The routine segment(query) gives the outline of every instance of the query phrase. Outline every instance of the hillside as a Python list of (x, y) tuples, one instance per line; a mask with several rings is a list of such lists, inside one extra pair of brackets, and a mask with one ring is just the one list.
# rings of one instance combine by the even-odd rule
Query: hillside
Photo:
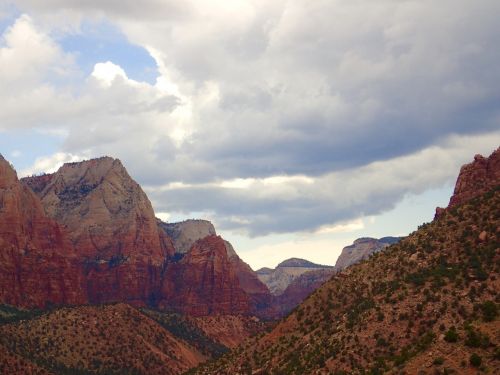
[[(278, 290), (280, 293), (275, 293), (274, 304), (279, 316), (283, 316), (287, 314), (292, 310), (315, 290), (330, 278), (334, 274), (342, 270), (367, 258), (374, 253), (380, 251), (393, 244), (398, 242), (402, 238), (396, 237), (384, 237), (379, 239), (371, 238), (359, 238), (351, 245), (344, 247), (334, 266), (323, 266), (299, 259), (293, 258), (281, 263), (274, 269), (264, 268), (260, 270), (256, 271), (262, 281), (266, 283), (272, 292)], [(276, 285), (286, 286), (284, 289), (277, 289)]]
[[(500, 326), (498, 318), (500, 251), (500, 181), (496, 180), (489, 191), (467, 192), (469, 199), (442, 211), (438, 219), (421, 227), (406, 238), (370, 258), (339, 273), (317, 290), (269, 333), (264, 334), (217, 361), (189, 372), (199, 374), (228, 374), (241, 373), (264, 374), (303, 374), (422, 373), (449, 373), (472, 374), (479, 368), (491, 374), (499, 368), (500, 352), (499, 346)], [(498, 159), (500, 153), (498, 149), (488, 160)]]
[(61, 374), (97, 373), (116, 374), (177, 374), (208, 358), (193, 346), (171, 333), (154, 320), (125, 304), (99, 306), (85, 306), (74, 308), (65, 308), (53, 311), (28, 320), (24, 319), (17, 322), (0, 326), (0, 347), (9, 353), (9, 357), (17, 358), (36, 367), (40, 367), (50, 372)]

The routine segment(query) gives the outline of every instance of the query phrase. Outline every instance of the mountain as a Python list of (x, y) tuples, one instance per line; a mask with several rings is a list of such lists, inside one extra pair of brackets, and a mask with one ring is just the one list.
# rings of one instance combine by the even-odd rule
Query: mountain
[(66, 163), (56, 173), (26, 178), (21, 180), (39, 196), (46, 213), (52, 218), (64, 226), (83, 264), (87, 282), (86, 287), (90, 303), (127, 302), (137, 305), (145, 305), (155, 299), (161, 286), (162, 273), (168, 256), (173, 256), (174, 250), (171, 241), (158, 229), (153, 209), (149, 200), (141, 188), (129, 175), (119, 160), (106, 157), (75, 163)]
[(248, 296), (241, 287), (236, 271), (231, 262), (224, 240), (220, 236), (212, 235), (196, 241), (185, 256), (178, 262), (169, 265), (166, 274), (166, 279), (163, 285), (162, 294), (166, 301), (166, 307), (160, 304), (160, 308), (170, 307), (177, 311), (181, 311), (188, 314), (198, 316), (207, 315), (215, 313), (226, 314), (240, 314), (247, 313), (250, 308), (250, 302)]
[(354, 241), (353, 245), (344, 247), (334, 267), (315, 264), (306, 260), (297, 258), (292, 258), (284, 261), (278, 265), (275, 269), (263, 268), (256, 272), (260, 280), (264, 282), (269, 288), (274, 297), (273, 303), (278, 316), (283, 316), (287, 314), (292, 310), (314, 291), (330, 278), (334, 274), (353, 264), (357, 263), (368, 257), (372, 254), (384, 249), (389, 245), (397, 243), (401, 238), (399, 237), (384, 237), (380, 239), (368, 238), (361, 238)]
[[(218, 236), (212, 223), (205, 220), (188, 220), (178, 223), (165, 223), (159, 220), (158, 225), (166, 234), (172, 238), (175, 249), (175, 262), (168, 267), (162, 293), (167, 296), (164, 306), (171, 305), (179, 311), (188, 312), (192, 315), (225, 313), (231, 312), (241, 314), (251, 313), (261, 316), (272, 316), (271, 296), (269, 290), (258, 278), (255, 272), (244, 262), (239, 257), (230, 243)], [(187, 288), (197, 307), (183, 306), (189, 299), (178, 296), (178, 290)], [(200, 247), (195, 244), (201, 244), (212, 251), (200, 251)], [(216, 282), (225, 282), (227, 288), (220, 289), (220, 284), (216, 286)], [(210, 307), (206, 304), (200, 305), (201, 300), (208, 302), (211, 297)], [(235, 302), (233, 306), (227, 306), (227, 300)], [(222, 301), (222, 305), (218, 306), (215, 300)], [(207, 277), (206, 272), (209, 272), (212, 278)]]
[(16, 173), (9, 163), (0, 154), (0, 302), (25, 307), (43, 307), (53, 304), (73, 304), (84, 303), (87, 297), (83, 285), (83, 274), (78, 266), (75, 252), (65, 232), (57, 223), (46, 216), (38, 198), (26, 187), (21, 184), (17, 177)]
[(238, 257), (228, 242), (216, 235), (210, 235), (195, 242), (189, 251), (177, 262), (170, 264), (167, 268), (161, 294), (164, 299), (158, 306), (162, 309), (171, 309), (195, 316), (218, 314), (245, 314), (252, 313), (260, 315), (270, 304), (270, 295), (265, 285), (260, 282), (249, 267)]
[(251, 268), (239, 258), (230, 243), (217, 236), (212, 223), (204, 220), (189, 220), (178, 223), (164, 223), (156, 218), (150, 202), (143, 190), (130, 176), (120, 161), (109, 156), (80, 162), (64, 164), (56, 173), (30, 177), (22, 179), (23, 184), (37, 194), (47, 215), (61, 224), (71, 241), (68, 246), (74, 248), (84, 279), (83, 292), (88, 296), (87, 301), (93, 304), (116, 302), (125, 302), (137, 306), (146, 306), (192, 314), (197, 316), (207, 314), (250, 314), (269, 315), (271, 310), (271, 296), (268, 289), (257, 277)]
[(55, 310), (23, 310), (0, 304), (0, 374), (179, 374), (205, 360), (219, 357), (252, 335), (263, 331), (265, 324), (255, 317), (222, 315), (198, 317), (191, 317), (173, 313), (166, 313), (148, 309), (138, 309), (126, 304), (121, 303), (107, 305), (66, 307)]
[(335, 270), (340, 271), (348, 267), (353, 264), (360, 262), (362, 260), (367, 258), (374, 253), (378, 252), (393, 244), (397, 243), (402, 238), (398, 237), (384, 237), (380, 239), (365, 237), (364, 238), (360, 238), (354, 241), (352, 245), (344, 247), (335, 264)]
[(331, 278), (336, 271), (332, 266), (328, 268), (315, 268), (301, 274), (297, 277), (293, 279), (283, 292), (275, 297), (274, 304), (278, 312), (278, 316), (282, 317), (285, 316), (297, 306), (306, 298), (324, 283)]
[(266, 284), (272, 294), (276, 296), (282, 294), (292, 281), (306, 272), (319, 269), (325, 269), (332, 268), (332, 266), (319, 265), (303, 259), (297, 258), (291, 258), (279, 263), (275, 269), (263, 268), (256, 271), (259, 279), (265, 284)]
[[(241, 373), (264, 374), (324, 374), (439, 373), (475, 374), (479, 369), (485, 373), (494, 373), (498, 370), (500, 329), (498, 303), (500, 250), (500, 215), (500, 182), (497, 171), (487, 174), (481, 186), (491, 187), (476, 190), (474, 163), (462, 169), (457, 185), (466, 183), (467, 188), (456, 189), (449, 206), (432, 222), (421, 226), (406, 238), (369, 258), (338, 273), (319, 288), (271, 331), (254, 339), (221, 359), (191, 371), (197, 374), (228, 374)], [(487, 164), (498, 168), (496, 161), (500, 152), (496, 150), (487, 160)]]

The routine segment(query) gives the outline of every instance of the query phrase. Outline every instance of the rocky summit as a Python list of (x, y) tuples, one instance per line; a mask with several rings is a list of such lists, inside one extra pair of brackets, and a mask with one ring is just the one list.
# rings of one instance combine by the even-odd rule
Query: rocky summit
[(170, 240), (158, 227), (151, 203), (141, 188), (129, 175), (119, 160), (107, 157), (80, 162), (64, 164), (56, 173), (26, 178), (21, 180), (38, 195), (47, 214), (62, 225), (70, 236), (71, 241), (81, 261), (87, 280), (86, 286), (90, 303), (96, 303), (124, 301), (138, 305), (144, 305), (155, 298), (160, 288), (163, 269), (169, 256), (173, 255), (174, 249)]
[[(475, 155), (473, 162), (462, 166), (456, 182), (453, 194), (449, 202), (448, 208), (450, 208), (463, 203), (490, 190), (497, 185), (500, 178), (500, 148), (498, 148), (487, 158), (481, 155)], [(436, 217), (442, 214), (445, 209), (438, 207), (436, 210)]]

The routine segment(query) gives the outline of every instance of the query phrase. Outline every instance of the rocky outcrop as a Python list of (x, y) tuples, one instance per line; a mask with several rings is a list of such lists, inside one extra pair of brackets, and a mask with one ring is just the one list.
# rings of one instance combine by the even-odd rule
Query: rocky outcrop
[(162, 274), (167, 259), (175, 253), (172, 243), (166, 234), (159, 230), (151, 203), (140, 187), (129, 175), (119, 160), (106, 157), (81, 162), (64, 164), (55, 174), (26, 178), (22, 181), (39, 195), (47, 215), (61, 223), (70, 235), (71, 241), (83, 263), (86, 276), (89, 301), (93, 303), (124, 301), (138, 305), (153, 303), (158, 296)]
[(197, 240), (202, 239), (210, 235), (215, 235), (216, 233), (214, 226), (210, 221), (204, 220), (196, 220), (192, 219), (176, 223), (165, 223), (160, 220), (158, 222), (159, 227), (172, 239), (175, 252), (179, 254), (185, 254)]
[(259, 278), (264, 284), (266, 284), (270, 291), (274, 295), (279, 295), (284, 292), (287, 287), (296, 279), (301, 275), (309, 271), (320, 269), (325, 269), (332, 268), (332, 266), (321, 265), (313, 263), (303, 259), (297, 258), (290, 258), (280, 263), (275, 269), (263, 268), (256, 271)]
[(219, 236), (211, 235), (197, 241), (181, 260), (168, 266), (162, 289), (162, 299), (158, 307), (165, 309), (170, 309), (196, 316), (215, 314), (248, 314), (251, 308), (250, 298), (241, 287), (236, 268), (234, 267), (227, 250), (225, 241)]
[[(461, 167), (455, 186), (453, 194), (450, 199), (448, 207), (449, 208), (459, 205), (475, 197), (480, 196), (495, 187), (499, 185), (500, 175), (500, 148), (498, 148), (487, 158), (478, 154), (474, 156), (474, 161)], [(435, 218), (440, 216), (444, 212), (443, 208), (437, 207)]]
[(5, 159), (0, 154), (0, 302), (25, 307), (44, 307), (48, 305), (77, 304), (86, 302), (86, 295), (83, 283), (83, 276), (70, 241), (59, 225), (54, 221), (47, 217), (39, 200), (31, 190), (21, 184), (15, 171)]
[(340, 271), (348, 267), (353, 264), (360, 262), (362, 260), (366, 259), (372, 254), (380, 251), (392, 244), (399, 242), (400, 237), (385, 237), (378, 239), (366, 237), (367, 238), (360, 238), (354, 241), (353, 245), (344, 247), (335, 264), (335, 270)]

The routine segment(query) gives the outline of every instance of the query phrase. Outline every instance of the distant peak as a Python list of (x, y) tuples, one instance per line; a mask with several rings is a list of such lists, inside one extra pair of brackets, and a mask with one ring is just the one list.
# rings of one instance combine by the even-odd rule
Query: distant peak
[(377, 241), (377, 239), (376, 238), (366, 237), (362, 237), (355, 240), (354, 240), (353, 244), (367, 243), (368, 242)]
[(261, 268), (256, 271), (254, 271), (258, 274), (264, 275), (271, 274), (274, 270), (268, 267), (264, 267), (262, 268)]
[(275, 268), (284, 267), (297, 267), (318, 268), (323, 268), (328, 267), (330, 266), (320, 265), (301, 258), (290, 258), (278, 264), (279, 265)]

